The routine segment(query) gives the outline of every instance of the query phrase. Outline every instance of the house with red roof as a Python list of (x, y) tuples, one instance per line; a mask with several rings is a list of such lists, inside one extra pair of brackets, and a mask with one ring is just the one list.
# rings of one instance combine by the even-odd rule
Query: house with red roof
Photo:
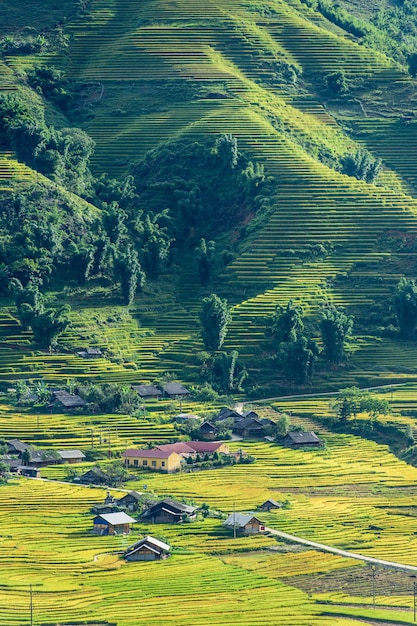
[(185, 442), (178, 442), (170, 444), (163, 444), (151, 449), (128, 449), (122, 455), (125, 461), (125, 465), (130, 468), (142, 468), (171, 473), (179, 470), (183, 461), (189, 457), (195, 458), (197, 455), (212, 455), (216, 452), (219, 454), (229, 454), (229, 446), (223, 442), (219, 441), (189, 441)]
[(132, 468), (150, 469), (155, 471), (159, 471), (169, 473), (174, 472), (179, 470), (181, 466), (182, 457), (176, 452), (172, 450), (165, 451), (158, 448), (151, 449), (127, 449), (122, 455), (125, 461), (125, 466)]

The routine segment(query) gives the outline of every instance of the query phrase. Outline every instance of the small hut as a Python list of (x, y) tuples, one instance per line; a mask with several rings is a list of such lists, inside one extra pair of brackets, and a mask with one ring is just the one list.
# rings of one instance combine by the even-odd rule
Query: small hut
[(265, 527), (263, 523), (259, 519), (254, 516), (250, 514), (233, 513), (225, 520), (224, 525), (229, 528), (236, 529), (237, 534), (250, 535), (257, 534), (261, 532), (265, 531)]
[(137, 521), (123, 512), (114, 512), (116, 513), (101, 514), (96, 516), (93, 521), (94, 527), (94, 533), (101, 535), (130, 534), (130, 525)]
[(128, 561), (152, 561), (165, 559), (169, 554), (170, 546), (163, 542), (150, 536), (145, 536), (145, 537), (128, 548), (124, 554), (124, 558)]

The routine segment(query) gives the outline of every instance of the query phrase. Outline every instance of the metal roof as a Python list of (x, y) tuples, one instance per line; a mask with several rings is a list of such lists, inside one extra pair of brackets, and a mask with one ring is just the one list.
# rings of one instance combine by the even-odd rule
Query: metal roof
[(165, 459), (169, 458), (177, 450), (162, 450), (158, 448), (151, 449), (128, 449), (121, 455), (125, 458), (144, 458)]
[(101, 514), (97, 517), (99, 517), (107, 522), (112, 525), (116, 525), (136, 523), (134, 522), (138, 521), (123, 512), (118, 512), (116, 513)]
[(253, 515), (249, 514), (233, 513), (225, 520), (224, 525), (234, 527), (234, 526), (242, 528), (249, 522), (253, 519), (257, 520), (261, 524), (260, 520)]
[(159, 548), (162, 551), (169, 551), (170, 545), (163, 542), (151, 536), (145, 536), (145, 537), (129, 547), (127, 549), (125, 553), (127, 555), (135, 552), (142, 547), (145, 546), (149, 547), (152, 550), (153, 547)]
[(85, 458), (85, 456), (83, 452), (79, 450), (59, 450), (58, 453), (63, 459), (80, 458)]

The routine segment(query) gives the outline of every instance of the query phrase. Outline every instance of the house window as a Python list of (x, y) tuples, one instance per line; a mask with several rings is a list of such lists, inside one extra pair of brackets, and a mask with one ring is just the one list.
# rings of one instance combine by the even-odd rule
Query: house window
[(134, 466), (138, 466), (139, 463), (137, 458), (136, 460), (135, 458), (134, 462)]
[(143, 466), (147, 466), (148, 465), (148, 461), (147, 460), (143, 460)]
[(156, 467), (156, 463), (157, 465), (156, 461), (152, 461), (152, 466), (155, 467)]
[(163, 460), (161, 463), (162, 468), (163, 467), (165, 467), (165, 463)]

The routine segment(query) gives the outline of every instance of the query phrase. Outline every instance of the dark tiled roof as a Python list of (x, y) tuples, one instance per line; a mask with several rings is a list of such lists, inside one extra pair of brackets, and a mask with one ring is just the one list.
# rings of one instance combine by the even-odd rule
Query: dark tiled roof
[(298, 444), (309, 443), (320, 443), (320, 440), (314, 432), (310, 431), (311, 432), (288, 432), (287, 437), (291, 439), (294, 443)]
[(257, 420), (251, 417), (247, 417), (237, 422), (232, 426), (236, 430), (259, 430), (263, 428), (263, 424), (262, 424)]
[(139, 396), (144, 397), (160, 396), (162, 395), (162, 391), (155, 386), (151, 385), (132, 385), (131, 388), (138, 393)]
[(70, 394), (63, 390), (59, 390), (52, 393), (54, 398), (66, 408), (74, 408), (84, 406), (87, 402), (79, 396), (75, 394)]
[(186, 395), (191, 394), (189, 390), (179, 383), (167, 383), (162, 386), (163, 391), (167, 394), (170, 395)]

